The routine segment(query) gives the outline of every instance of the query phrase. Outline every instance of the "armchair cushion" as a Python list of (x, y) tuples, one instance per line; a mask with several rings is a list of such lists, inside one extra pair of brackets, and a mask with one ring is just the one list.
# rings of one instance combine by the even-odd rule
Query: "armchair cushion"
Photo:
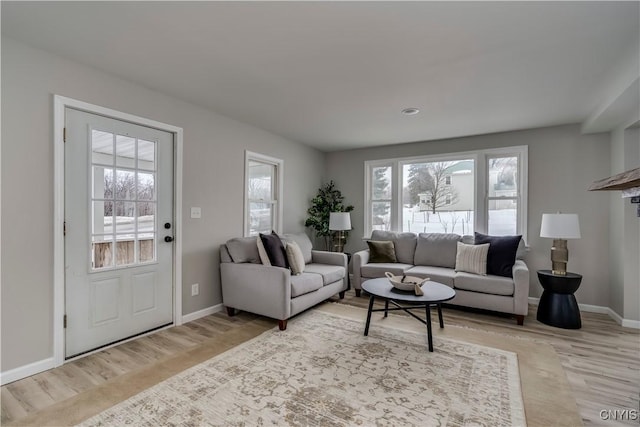
[[(278, 235), (274, 231), (270, 234), (264, 234), (260, 233), (259, 237), (264, 245), (267, 254), (272, 266), (282, 267), (285, 268), (289, 268), (289, 264), (287, 258), (284, 246)], [(257, 245), (256, 250), (257, 252)]]

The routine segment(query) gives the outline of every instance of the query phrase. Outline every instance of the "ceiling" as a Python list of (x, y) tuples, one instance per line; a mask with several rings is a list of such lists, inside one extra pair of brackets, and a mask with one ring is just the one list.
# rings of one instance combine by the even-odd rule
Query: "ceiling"
[[(603, 101), (602, 87), (624, 54), (636, 48), (640, 37), (639, 2), (13, 2), (1, 1), (3, 35), (105, 71), (144, 86), (325, 151), (465, 136), (585, 121)], [(408, 106), (421, 109), (418, 115), (406, 116), (399, 112)]]

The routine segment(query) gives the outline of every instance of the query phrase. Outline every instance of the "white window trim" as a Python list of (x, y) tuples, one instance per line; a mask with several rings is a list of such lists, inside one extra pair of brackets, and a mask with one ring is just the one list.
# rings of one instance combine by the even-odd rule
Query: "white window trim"
[(274, 223), (274, 231), (280, 235), (283, 231), (283, 200), (284, 192), (283, 188), (284, 164), (284, 160), (265, 155), (247, 150), (245, 150), (245, 166), (244, 191), (243, 236), (248, 237), (250, 232), (248, 219), (249, 211), (249, 202), (247, 189), (249, 180), (249, 169), (248, 165), (251, 160), (260, 162), (270, 164), (276, 167), (276, 196), (275, 198), (277, 206), (276, 211), (276, 217)]
[(433, 162), (457, 160), (461, 158), (469, 158), (475, 160), (474, 199), (474, 229), (479, 232), (486, 233), (488, 229), (488, 183), (487, 164), (489, 158), (498, 157), (519, 157), (518, 177), (519, 195), (518, 201), (517, 232), (521, 233), (524, 240), (528, 241), (527, 235), (528, 185), (528, 145), (470, 151), (456, 152), (442, 154), (364, 161), (365, 191), (364, 199), (365, 203), (364, 224), (365, 225), (363, 239), (368, 239), (372, 233), (371, 214), (371, 194), (372, 182), (371, 171), (372, 167), (390, 166), (392, 170), (392, 195), (391, 230), (400, 230), (402, 213), (401, 197), (402, 193), (402, 168), (405, 164), (425, 162)]

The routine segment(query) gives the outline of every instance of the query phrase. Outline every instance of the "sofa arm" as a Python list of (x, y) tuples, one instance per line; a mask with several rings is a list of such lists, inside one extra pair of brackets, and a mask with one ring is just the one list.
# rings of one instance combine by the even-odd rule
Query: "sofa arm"
[(362, 284), (361, 269), (362, 266), (367, 264), (369, 260), (370, 253), (368, 249), (354, 253), (352, 256), (353, 281), (352, 282), (354, 288), (358, 293), (362, 289), (361, 284)]
[(290, 271), (284, 268), (247, 263), (220, 263), (223, 305), (280, 320), (289, 319), (291, 311), (291, 296)]
[(312, 263), (343, 266), (346, 268), (347, 264), (347, 258), (346, 254), (338, 252), (332, 252), (324, 251), (312, 250)]
[(528, 315), (528, 304), (530, 281), (529, 269), (523, 260), (516, 260), (512, 270), (514, 285), (514, 314), (521, 315)]

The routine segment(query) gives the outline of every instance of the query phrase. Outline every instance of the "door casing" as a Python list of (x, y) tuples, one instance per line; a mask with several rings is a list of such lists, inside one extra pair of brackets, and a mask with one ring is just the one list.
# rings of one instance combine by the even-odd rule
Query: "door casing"
[(60, 366), (65, 363), (65, 338), (63, 321), (65, 310), (64, 215), (64, 144), (65, 108), (68, 107), (169, 132), (174, 134), (174, 236), (173, 280), (174, 286), (173, 326), (182, 325), (182, 195), (183, 129), (178, 127), (92, 104), (54, 94), (54, 190), (54, 287), (53, 310), (53, 355), (54, 367)]

